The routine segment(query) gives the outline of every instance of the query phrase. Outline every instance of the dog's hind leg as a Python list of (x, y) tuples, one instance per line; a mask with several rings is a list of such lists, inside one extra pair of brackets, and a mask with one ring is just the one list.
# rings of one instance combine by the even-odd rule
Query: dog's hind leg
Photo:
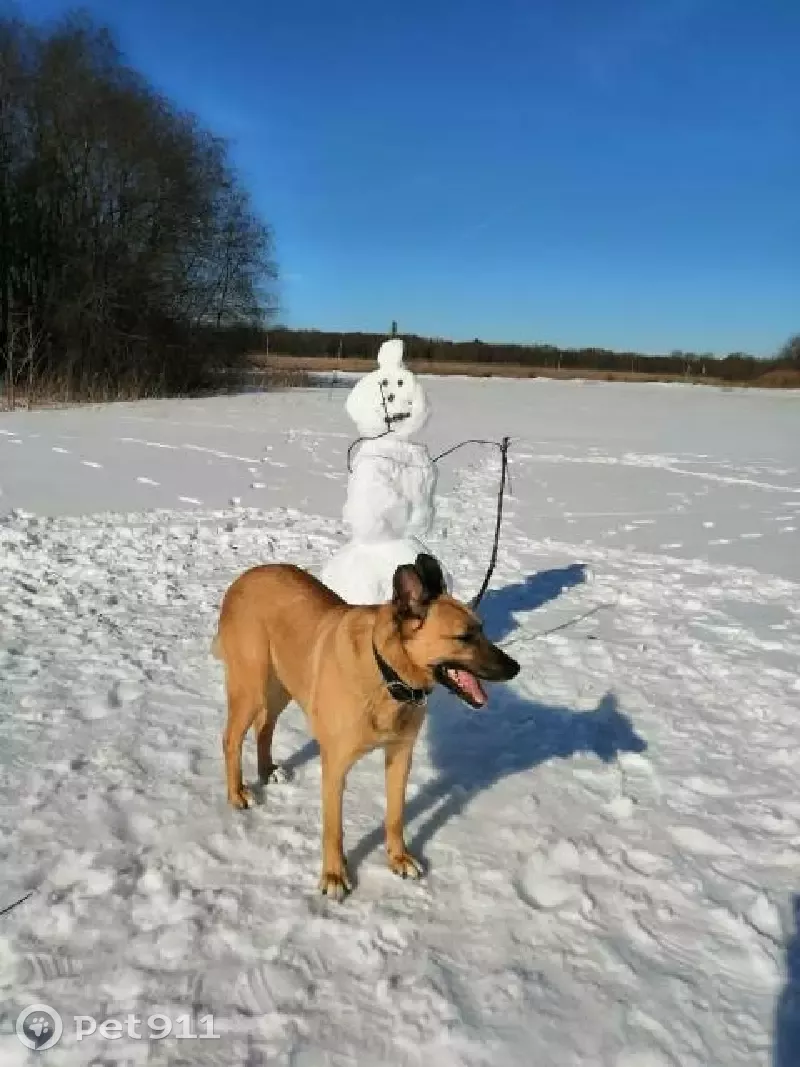
[(259, 778), (263, 783), (280, 778), (282, 774), (281, 769), (272, 759), (272, 741), (277, 720), (290, 701), (290, 696), (273, 672), (274, 668), (269, 674), (265, 688), (264, 701), (255, 718), (254, 725), (257, 747), (258, 773)]
[(226, 662), (226, 676), (228, 703), (228, 715), (223, 741), (228, 802), (234, 807), (240, 809), (248, 808), (253, 802), (252, 792), (244, 786), (242, 776), (242, 745), (247, 732), (260, 712), (264, 709), (266, 674), (265, 663), (252, 660), (237, 659)]

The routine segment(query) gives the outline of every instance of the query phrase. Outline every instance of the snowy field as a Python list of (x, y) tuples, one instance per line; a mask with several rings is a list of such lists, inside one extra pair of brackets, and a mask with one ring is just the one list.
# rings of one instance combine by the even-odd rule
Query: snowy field
[[(790, 1009), (800, 997), (800, 950), (792, 916), (792, 895), (800, 891), (800, 680), (800, 394), (680, 386), (444, 379), (425, 381), (435, 411), (426, 436), (436, 452), (466, 437), (512, 436), (511, 483), (498, 566), (483, 608), (488, 628), (524, 666), (510, 687), (493, 687), (489, 709), (472, 713), (446, 694), (436, 695), (418, 748), (409, 790), (408, 839), (429, 865), (426, 880), (413, 885), (388, 874), (382, 852), (383, 764), (377, 753), (351, 772), (345, 802), (345, 843), (356, 891), (340, 906), (319, 896), (319, 764), (296, 707), (280, 719), (275, 750), (294, 774), (246, 814), (226, 808), (220, 746), (225, 704), (221, 672), (207, 652), (223, 590), (247, 565), (278, 558), (318, 568), (340, 541), (349, 430), (342, 389), (0, 415), (0, 908), (33, 893), (0, 919), (0, 1061), (4, 1066), (113, 1064), (474, 1067), (789, 1067), (800, 1062), (800, 1031)], [(441, 511), (433, 544), (467, 597), (479, 586), (490, 551), (498, 473), (497, 454), (472, 447), (441, 461)], [(70, 1018), (213, 1013), (216, 1041), (74, 1040)], [(62, 1042), (47, 1052), (28, 1052), (13, 1035), (19, 1009), (38, 1002), (53, 1006), (66, 1021)], [(569, 629), (535, 636), (598, 605), (603, 608)], [(255, 753), (247, 740), (246, 778), (255, 774)]]

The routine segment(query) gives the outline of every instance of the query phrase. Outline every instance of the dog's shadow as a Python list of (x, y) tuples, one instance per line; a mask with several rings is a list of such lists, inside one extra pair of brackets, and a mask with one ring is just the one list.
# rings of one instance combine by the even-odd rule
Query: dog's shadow
[[(492, 704), (485, 712), (468, 712), (456, 698), (439, 692), (431, 699), (426, 738), (429, 759), (437, 773), (405, 805), (406, 826), (422, 819), (409, 842), (409, 850), (424, 862), (424, 849), (434, 835), (450, 820), (459, 816), (478, 794), (489, 789), (509, 775), (526, 773), (553, 759), (566, 759), (580, 753), (593, 754), (606, 763), (612, 763), (621, 752), (640, 753), (646, 750), (647, 742), (637, 733), (631, 721), (619, 708), (615, 694), (608, 692), (592, 711), (580, 712), (564, 707), (527, 700), (512, 691), (498, 688), (492, 695)], [(363, 860), (383, 844), (383, 826), (378, 826), (353, 848), (347, 862), (354, 876)]]
[(800, 1063), (800, 894), (794, 894), (791, 901), (792, 911), (792, 924), (791, 937), (786, 947), (786, 984), (781, 994), (776, 1008), (773, 1053), (773, 1067), (797, 1067)]
[[(425, 731), (419, 742), (424, 744), (436, 775), (408, 800), (405, 807), (406, 826), (419, 823), (408, 843), (410, 851), (424, 861), (424, 847), (447, 822), (461, 815), (472, 799), (510, 775), (526, 773), (553, 759), (567, 759), (578, 754), (593, 754), (606, 763), (612, 763), (620, 753), (643, 753), (648, 743), (637, 733), (629, 717), (621, 711), (614, 693), (606, 693), (593, 710), (583, 712), (559, 705), (546, 704), (526, 699), (507, 686), (493, 687), (489, 709), (481, 712), (469, 712), (458, 699), (439, 689), (431, 696)], [(530, 575), (520, 582), (487, 593), (480, 607), (488, 635), (496, 642), (508, 637), (518, 625), (515, 613), (532, 611), (586, 580), (586, 569), (581, 563)], [(383, 845), (384, 828), (381, 824), (367, 834), (349, 853), (347, 866), (354, 878), (362, 861)], [(319, 754), (316, 742), (310, 741), (283, 764), (294, 772)]]

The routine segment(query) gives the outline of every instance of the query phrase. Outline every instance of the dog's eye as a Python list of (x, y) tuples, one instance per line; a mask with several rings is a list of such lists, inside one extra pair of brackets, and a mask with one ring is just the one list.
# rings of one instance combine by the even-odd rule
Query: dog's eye
[(467, 631), (457, 636), (457, 640), (462, 643), (469, 644), (474, 643), (477, 639), (477, 635), (475, 631)]

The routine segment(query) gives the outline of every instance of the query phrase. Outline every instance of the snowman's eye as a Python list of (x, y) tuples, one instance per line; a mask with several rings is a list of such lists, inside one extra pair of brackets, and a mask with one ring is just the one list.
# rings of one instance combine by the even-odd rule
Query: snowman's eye
[(402, 387), (403, 383), (403, 381), (401, 378), (397, 383), (398, 387)]
[(388, 387), (389, 383), (388, 379), (383, 379), (381, 383), (382, 387)]

